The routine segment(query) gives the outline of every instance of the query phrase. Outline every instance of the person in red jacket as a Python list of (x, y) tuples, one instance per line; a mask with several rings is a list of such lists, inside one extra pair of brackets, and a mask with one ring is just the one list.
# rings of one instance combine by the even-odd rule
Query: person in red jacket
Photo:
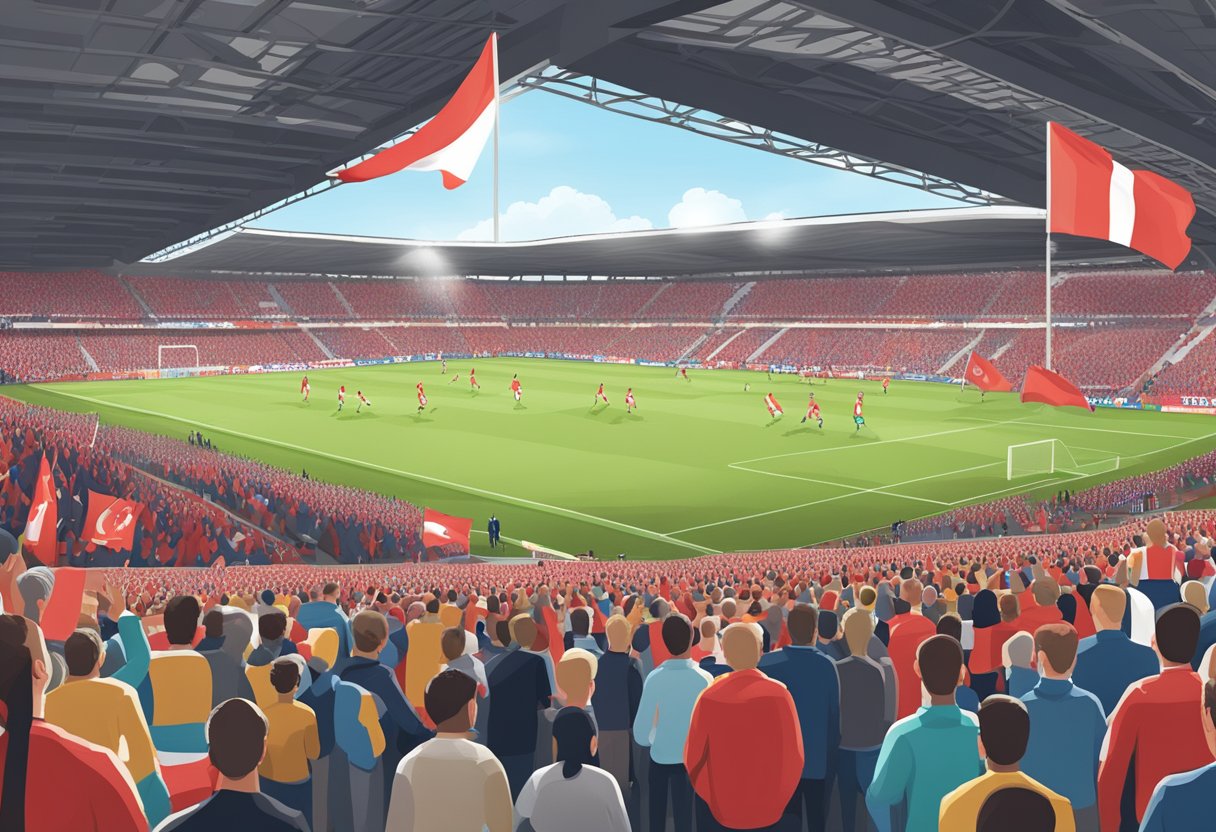
[[(48, 652), (38, 625), (20, 615), (0, 614), (0, 708), (4, 731), (0, 736), (0, 771), (4, 772), (0, 795), (0, 830), (72, 830), (76, 832), (145, 832), (149, 828), (128, 770), (111, 751), (80, 739), (43, 719), (47, 689), (50, 681)], [(70, 799), (63, 798), (69, 789)]]
[[(762, 636), (757, 625), (739, 623), (728, 626), (721, 637), (725, 660), (733, 671), (719, 678), (701, 693), (694, 706), (683, 759), (697, 798), (697, 832), (716, 830), (751, 830), (771, 827), (779, 821), (801, 778), (804, 764), (804, 751), (799, 721), (792, 697), (785, 686), (756, 669), (762, 654)], [(766, 753), (752, 754), (746, 749), (754, 736), (766, 737)]]
[(1190, 666), (1199, 638), (1200, 616), (1192, 606), (1180, 603), (1164, 609), (1157, 619), (1153, 644), (1161, 662), (1161, 672), (1130, 686), (1111, 715), (1106, 751), (1098, 776), (1098, 802), (1102, 832), (1117, 832), (1121, 826), (1120, 802), (1129, 766), (1134, 756), (1136, 820), (1142, 819), (1154, 790), (1165, 776), (1198, 768), (1213, 762), (1213, 754), (1205, 742), (1200, 709), (1194, 704), (1201, 700), (1204, 681)]
[(1049, 576), (1041, 573), (1041, 577), (1036, 578), (1031, 584), (1029, 593), (1033, 602), (1025, 606), (1017, 620), (1017, 629), (1033, 635), (1042, 625), (1062, 622), (1063, 616), (1057, 605), (1060, 592), (1059, 584)]
[(898, 613), (888, 621), (889, 633), (888, 651), (897, 677), (897, 720), (914, 714), (922, 705), (921, 683), (914, 670), (917, 650), (924, 641), (936, 635), (936, 625), (921, 613), (923, 587), (919, 580), (911, 577), (900, 584), (900, 599), (909, 605), (909, 611)]

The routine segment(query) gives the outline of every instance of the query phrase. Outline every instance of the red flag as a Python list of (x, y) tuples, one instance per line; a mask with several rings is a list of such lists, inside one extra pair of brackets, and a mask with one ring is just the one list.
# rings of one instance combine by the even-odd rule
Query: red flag
[(1093, 410), (1082, 392), (1068, 380), (1056, 373), (1038, 366), (1031, 366), (1028, 370), (1022, 386), (1021, 402), (1039, 402), (1054, 406), (1073, 406)]
[(131, 549), (137, 519), (143, 508), (142, 504), (98, 493), (90, 490), (88, 500), (88, 513), (82, 536), (87, 543), (119, 551)]
[(26, 548), (31, 551), (44, 565), (53, 566), (57, 557), (57, 534), (58, 508), (51, 464), (44, 449), (24, 536)]
[(472, 519), (450, 516), (426, 507), (424, 513), (423, 532), (422, 539), (424, 547), (440, 547), (453, 544), (457, 544), (468, 552)]
[(1004, 392), (1012, 390), (1013, 384), (990, 362), (972, 350), (964, 374), (964, 382), (972, 384), (986, 392)]
[(496, 35), (491, 34), (474, 66), (443, 109), (407, 139), (335, 174), (343, 182), (367, 181), (405, 169), (442, 171), (444, 188), (453, 189), (467, 181), (494, 126), (497, 115), (498, 78)]
[(1179, 185), (1147, 170), (1130, 170), (1118, 162), (1102, 147), (1055, 123), (1048, 123), (1049, 196), (1048, 215), (1049, 231), (1109, 240), (1134, 249), (1176, 270), (1189, 253), (1192, 241), (1185, 233), (1196, 211), (1192, 195)]

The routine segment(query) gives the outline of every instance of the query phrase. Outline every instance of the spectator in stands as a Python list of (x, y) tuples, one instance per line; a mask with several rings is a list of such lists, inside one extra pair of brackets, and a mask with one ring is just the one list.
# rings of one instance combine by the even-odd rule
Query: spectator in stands
[(934, 635), (921, 644), (913, 665), (913, 674), (928, 695), (929, 705), (893, 725), (884, 738), (871, 785), (867, 792), (867, 804), (878, 832), (889, 832), (892, 828), (891, 809), (906, 800), (907, 806), (906, 832), (936, 832), (941, 799), (957, 787), (982, 773), (977, 744), (978, 724), (975, 716), (959, 709), (955, 702), (955, 689), (965, 677), (962, 649), (958, 642), (949, 636)]
[(1030, 737), (1021, 764), (1024, 772), (1038, 782), (1066, 798), (1072, 806), (1077, 829), (1083, 832), (1095, 832), (1099, 829), (1096, 786), (1100, 754), (1107, 729), (1105, 713), (1097, 696), (1075, 686), (1069, 678), (1075, 665), (1078, 641), (1075, 628), (1065, 623), (1042, 625), (1034, 635), (1038, 669), (1042, 677), (1035, 689), (1022, 698), (1030, 717)]
[(817, 628), (816, 610), (808, 604), (798, 604), (790, 611), (787, 623), (791, 644), (762, 658), (758, 669), (771, 678), (785, 685), (793, 699), (801, 731), (804, 759), (800, 780), (786, 813), (790, 825), (800, 829), (804, 815), (811, 830), (822, 830), (825, 825), (828, 797), (829, 776), (836, 771), (841, 729), (840, 683), (836, 666), (828, 656), (813, 646), (816, 630), (822, 638), (823, 628)]
[(539, 656), (529, 652), (537, 636), (536, 623), (526, 615), (517, 615), (510, 619), (508, 626), (512, 642), (519, 646), (511, 648), (488, 668), (491, 707), (487, 727), (487, 745), (503, 765), (511, 788), (512, 799), (516, 798), (534, 769), (533, 760), (537, 750), (538, 714), (548, 708), (553, 693), (545, 663)]
[(198, 804), (172, 816), (159, 827), (157, 832), (209, 832), (220, 830), (249, 828), (274, 832), (308, 832), (309, 826), (302, 812), (287, 807), (262, 793), (258, 768), (267, 753), (268, 733), (267, 719), (257, 706), (245, 699), (232, 699), (219, 705), (209, 716), (206, 725), (210, 762), (220, 772), (215, 794)]
[(446, 669), (459, 670), (472, 678), (478, 684), (478, 702), (488, 694), (488, 681), (484, 664), (476, 655), (476, 637), (463, 627), (451, 627), (444, 630), (441, 637), (441, 647), (446, 663)]
[(669, 799), (676, 832), (689, 832), (692, 828), (692, 794), (685, 755), (694, 705), (703, 691), (711, 685), (712, 677), (690, 659), (694, 635), (691, 623), (681, 613), (672, 613), (662, 620), (660, 636), (665, 653), (670, 657), (645, 677), (641, 698), (633, 725), (633, 737), (638, 745), (649, 749), (648, 788), (648, 812), (651, 829), (661, 829), (666, 822)]
[[(1006, 789), (1024, 789), (1039, 794), (1050, 802), (1055, 818), (1053, 829), (1057, 832), (1071, 832), (1074, 828), (1072, 809), (1066, 799), (1021, 771), (1019, 764), (1026, 749), (1031, 727), (1031, 719), (1024, 704), (1019, 700), (1003, 695), (994, 695), (984, 701), (979, 712), (980, 739), (986, 759), (987, 772), (955, 789), (942, 799), (939, 814), (939, 823), (942, 830), (976, 829), (985, 804), (992, 795)], [(1013, 816), (1008, 818), (1014, 828), (1023, 828), (1020, 818)]]
[(570, 630), (573, 638), (570, 646), (586, 650), (597, 657), (602, 654), (602, 650), (595, 640), (591, 635), (592, 613), (588, 607), (580, 607), (569, 611)]
[(916, 712), (921, 705), (920, 679), (914, 671), (917, 651), (922, 643), (936, 634), (936, 626), (920, 613), (922, 602), (923, 590), (920, 580), (910, 578), (900, 583), (900, 599), (909, 605), (909, 611), (894, 615), (888, 623), (890, 635), (888, 645), (890, 655), (898, 680), (898, 701), (897, 718), (901, 719)]
[(424, 707), (436, 724), (436, 736), (420, 745), (402, 759), (395, 772), (385, 832), (421, 832), (433, 829), (454, 832), (509, 832), (512, 828), (512, 805), (506, 773), (498, 759), (483, 745), (473, 742), (472, 728), (476, 721), (477, 684), (469, 675), (450, 668), (436, 675), (426, 687)]
[(258, 615), (258, 625), (260, 644), (249, 656), (248, 664), (252, 666), (266, 666), (280, 657), (298, 653), (296, 645), (286, 636), (288, 625), (288, 618), (286, 613), (278, 609)]
[(1032, 634), (1020, 629), (1006, 641), (1002, 649), (1004, 666), (1006, 671), (1008, 693), (1015, 698), (1019, 698), (1027, 694), (1038, 684), (1039, 676), (1032, 666), (1034, 655), (1034, 640)]
[(64, 646), (68, 676), (65, 683), (48, 694), (45, 705), (45, 720), (71, 734), (110, 750), (122, 761), (135, 784), (150, 827), (154, 827), (170, 813), (169, 795), (160, 771), (147, 724), (134, 689), (119, 680), (100, 678), (105, 651), (98, 633), (82, 628), (70, 635)]
[(996, 593), (988, 589), (983, 589), (976, 594), (972, 607), (973, 646), (968, 661), (972, 687), (981, 701), (988, 696), (996, 692), (1001, 666), (1001, 643), (996, 643), (997, 625), (1001, 622)]
[(320, 742), (317, 719), (310, 707), (295, 700), (305, 662), (295, 655), (275, 660), (271, 667), (269, 680), (276, 694), (276, 701), (264, 711), (268, 726), (266, 754), (259, 768), (263, 792), (291, 808), (302, 812), (312, 826), (312, 785), (310, 777), (310, 762), (320, 757)]
[(835, 665), (840, 687), (840, 749), (837, 759), (836, 771), (840, 797), (843, 832), (855, 832), (858, 797), (863, 799), (872, 779), (883, 739), (895, 718), (896, 701), (895, 678), (889, 660), (884, 660), (886, 666), (868, 655), (874, 628), (873, 619), (866, 610), (859, 608), (846, 611), (843, 620), (845, 636), (851, 655)]
[(609, 649), (599, 660), (592, 701), (598, 728), (598, 751), (602, 768), (612, 774), (626, 799), (630, 793), (631, 728), (640, 704), (643, 684), (640, 664), (637, 659), (630, 656), (630, 625), (623, 615), (612, 615), (604, 626)]
[(425, 601), (425, 615), (407, 624), (408, 648), (405, 677), (405, 694), (415, 708), (422, 708), (426, 683), (436, 675), (443, 660), (441, 638), (445, 626), (439, 617), (440, 601), (430, 594)]
[[(221, 609), (223, 634), (218, 647), (206, 650), (195, 648), (206, 659), (211, 671), (211, 708), (231, 698), (254, 699), (254, 694), (246, 672), (244, 652), (249, 644), (252, 631), (252, 623), (248, 615), (240, 609)], [(185, 636), (186, 621), (183, 617), (182, 628)], [(166, 610), (166, 623), (169, 614)], [(200, 646), (205, 639), (199, 641)]]
[(1044, 573), (1032, 582), (1029, 589), (1035, 603), (1026, 606), (1018, 617), (1017, 624), (1019, 630), (1033, 635), (1041, 625), (1062, 621), (1062, 614), (1057, 604), (1060, 594), (1060, 587), (1056, 580)]
[(567, 707), (559, 711), (553, 722), (553, 737), (556, 748), (556, 762), (537, 771), (528, 779), (516, 803), (516, 814), (529, 821), (535, 832), (563, 832), (574, 829), (590, 832), (629, 832), (630, 826), (619, 786), (610, 774), (595, 766), (597, 746), (595, 725), (588, 712), (581, 708)]
[(319, 597), (301, 605), (295, 619), (306, 630), (324, 627), (332, 628), (338, 633), (339, 639), (338, 655), (344, 657), (350, 655), (350, 624), (349, 620), (338, 604), (340, 593), (340, 584), (331, 581), (324, 584)]
[(1120, 629), (1127, 607), (1127, 596), (1123, 590), (1111, 584), (1103, 584), (1096, 587), (1091, 595), (1089, 607), (1097, 633), (1079, 642), (1076, 663), (1072, 676), (1073, 683), (1078, 687), (1094, 694), (1102, 705), (1104, 713), (1109, 717), (1127, 689), (1140, 680), (1156, 674), (1159, 668), (1157, 657), (1151, 648), (1134, 642)]
[(1142, 819), (1154, 789), (1165, 776), (1198, 768), (1212, 762), (1213, 756), (1204, 739), (1200, 709), (1196, 704), (1202, 700), (1203, 680), (1190, 666), (1199, 634), (1199, 614), (1189, 605), (1179, 603), (1164, 610), (1158, 615), (1153, 643), (1161, 663), (1161, 673), (1132, 684), (1111, 715), (1107, 751), (1098, 775), (1098, 793), (1102, 832), (1114, 832), (1120, 828), (1120, 800), (1129, 766), (1134, 758), (1136, 819)]
[[(812, 825), (825, 802), (821, 784), (818, 795), (805, 797), (798, 792), (806, 783), (805, 758), (798, 711), (789, 690), (756, 668), (762, 655), (763, 640), (757, 625), (742, 623), (729, 625), (723, 633), (723, 650), (731, 671), (696, 698), (683, 759), (697, 799), (697, 831), (773, 828), (786, 815), (800, 827), (804, 803), (808, 805)], [(736, 741), (722, 726), (745, 725), (767, 740), (765, 754), (739, 755)], [(800, 635), (808, 645), (814, 630), (805, 619)], [(820, 710), (839, 718), (829, 705)]]
[(567, 707), (572, 707), (586, 710), (590, 704), (594, 688), (594, 681), (598, 671), (598, 661), (595, 655), (582, 648), (573, 648), (564, 652), (556, 667), (556, 679), (559, 695)]
[[(1213, 791), (1216, 787), (1216, 763), (1210, 763), (1194, 770), (1166, 776), (1154, 791), (1140, 828), (1144, 832), (1169, 832), (1173, 830), (1190, 830), (1203, 828), (1211, 823), (1211, 805)], [(1216, 759), (1216, 679), (1208, 679), (1203, 690), (1201, 722), (1205, 741), (1212, 756)]]
[(151, 734), (158, 752), (202, 753), (206, 751), (205, 725), (212, 707), (213, 685), (212, 667), (207, 657), (194, 651), (192, 647), (196, 634), (200, 608), (196, 597), (185, 595), (170, 599), (163, 612), (164, 634), (168, 641), (168, 650), (153, 653), (144, 690), (149, 692), (151, 704)]
[(1195, 654), (1192, 661), (1192, 668), (1198, 671), (1203, 658), (1207, 652), (1216, 642), (1216, 609), (1211, 609), (1207, 594), (1208, 589), (1199, 581), (1192, 580), (1182, 586), (1182, 599), (1198, 610), (1201, 614), (1200, 625), (1200, 632)]

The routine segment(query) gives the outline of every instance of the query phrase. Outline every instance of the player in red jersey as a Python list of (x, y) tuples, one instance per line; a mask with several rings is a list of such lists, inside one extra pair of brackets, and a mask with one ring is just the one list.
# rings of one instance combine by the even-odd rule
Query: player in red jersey
[(474, 389), (481, 390), (481, 385), (477, 381), (475, 375), (475, 369), (471, 368), (469, 376), (470, 382), (470, 390)]
[(771, 417), (775, 420), (783, 416), (783, 410), (771, 392), (765, 396), (765, 404)]
[(680, 367), (680, 374), (684, 379), (686, 381), (691, 381), (687, 373), (687, 367)]
[(522, 392), (521, 385), (516, 374), (515, 374), (510, 384), (510, 388), (517, 403), (521, 402)]
[(890, 382), (890, 377), (884, 377), (882, 381), (882, 389), (885, 396), (887, 394)]
[(856, 431), (860, 431), (860, 428), (866, 424), (863, 415), (863, 392), (859, 391), (854, 407), (854, 419), (856, 427)]
[(593, 402), (593, 408), (597, 405), (601, 398), (606, 406), (609, 402), (604, 391), (604, 384), (601, 382), (595, 395)]
[(820, 429), (823, 427), (823, 420), (821, 416), (820, 408), (814, 397), (813, 393), (809, 394), (808, 407), (806, 414), (800, 422), (804, 423), (809, 419), (817, 421)]
[(632, 392), (632, 388), (628, 388), (625, 398), (625, 402), (627, 410), (627, 414), (631, 413), (632, 409), (637, 409), (636, 401)]
[(307, 375), (305, 375), (302, 380), (301, 385), (301, 393), (303, 397), (303, 401), (308, 402), (311, 388), (309, 380)]
[(344, 406), (346, 394), (344, 385), (341, 385), (338, 394), (338, 410), (341, 411)]
[(357, 413), (361, 412), (361, 408), (364, 406), (371, 408), (372, 404), (362, 393), (361, 390), (357, 390), (357, 397), (359, 401), (357, 407)]
[(417, 390), (417, 395), (418, 405), (417, 412), (420, 413), (424, 410), (427, 404), (427, 398), (425, 394), (422, 381), (419, 381), (416, 386)]

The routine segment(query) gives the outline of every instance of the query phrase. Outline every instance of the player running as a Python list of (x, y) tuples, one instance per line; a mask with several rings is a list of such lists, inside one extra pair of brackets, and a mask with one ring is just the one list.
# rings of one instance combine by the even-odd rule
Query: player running
[(421, 414), (427, 405), (427, 398), (425, 394), (422, 381), (419, 381), (416, 386), (418, 403), (417, 412)]
[(886, 395), (889, 387), (890, 381), (889, 377), (884, 377), (882, 381), (882, 390), (884, 395)]
[(301, 385), (301, 392), (304, 403), (309, 401), (311, 386), (307, 375), (305, 375), (302, 380)]
[(458, 371), (449, 381), (449, 385), (453, 384), (459, 380), (460, 373)]
[(360, 413), (363, 406), (372, 407), (372, 403), (362, 394), (361, 390), (357, 390), (357, 397), (359, 401), (356, 412)]
[(469, 376), (470, 380), (470, 389), (481, 390), (481, 385), (477, 381), (475, 375), (475, 369), (471, 368)]
[(863, 392), (859, 391), (857, 397), (854, 407), (854, 412), (853, 416), (856, 427), (856, 431), (860, 431), (861, 427), (865, 425), (863, 413)]
[(516, 374), (514, 374), (510, 386), (512, 392), (517, 403), (521, 403), (522, 393), (521, 385)]
[(602, 398), (605, 405), (609, 405), (609, 402), (604, 391), (604, 384), (601, 382), (595, 395), (593, 402), (593, 409)]
[(447, 363), (446, 358), (441, 358), (441, 375), (446, 375)]
[(813, 392), (809, 396), (807, 412), (800, 422), (804, 423), (809, 419), (817, 421), (820, 429), (824, 428), (819, 405), (815, 400)]
[(686, 366), (682, 366), (679, 368), (678, 375), (686, 381), (691, 382), (691, 380), (688, 375)]
[(341, 385), (338, 394), (338, 410), (339, 412), (343, 409), (345, 401), (346, 394), (344, 385)]
[(774, 421), (783, 416), (783, 411), (780, 405), (771, 392), (765, 396), (765, 404), (770, 414)]
[(631, 413), (633, 409), (637, 409), (636, 401), (632, 392), (632, 388), (629, 387), (625, 396), (625, 402), (627, 410), (627, 414)]

